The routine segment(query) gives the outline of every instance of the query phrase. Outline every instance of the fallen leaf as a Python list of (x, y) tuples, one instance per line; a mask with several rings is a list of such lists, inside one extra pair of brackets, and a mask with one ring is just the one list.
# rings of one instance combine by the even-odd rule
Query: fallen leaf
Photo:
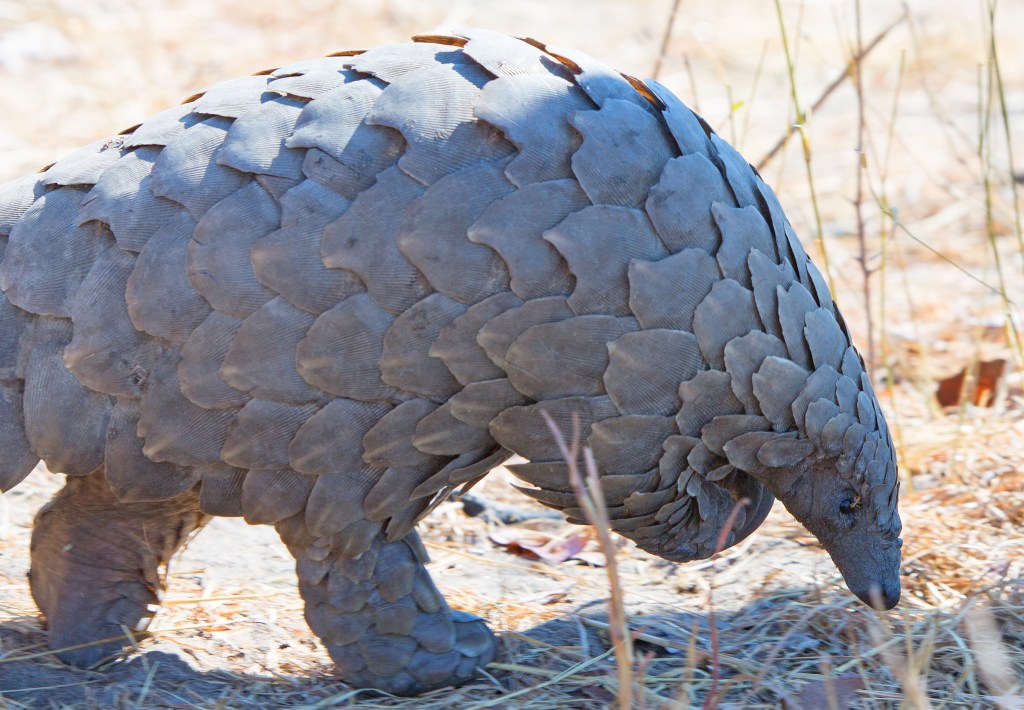
[(966, 367), (956, 374), (939, 381), (936, 396), (941, 406), (946, 407), (958, 406), (962, 401), (969, 401), (978, 406), (993, 407), (996, 392), (1005, 372), (1007, 362), (1003, 359), (978, 362), (976, 367)]
[(552, 536), (541, 532), (513, 526), (504, 526), (492, 530), (489, 535), (491, 540), (512, 553), (556, 563), (575, 560), (598, 566), (605, 565), (605, 558), (599, 551), (584, 549), (593, 541), (588, 529), (576, 530), (567, 535)]

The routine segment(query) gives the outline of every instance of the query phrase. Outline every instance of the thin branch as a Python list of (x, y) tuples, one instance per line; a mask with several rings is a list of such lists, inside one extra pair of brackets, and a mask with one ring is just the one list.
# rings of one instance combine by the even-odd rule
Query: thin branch
[(652, 79), (658, 79), (663, 65), (663, 61), (666, 55), (677, 13), (681, 0), (673, 0), (668, 20), (662, 38), (657, 58), (652, 74)]
[(856, 52), (850, 65), (854, 73), (858, 112), (857, 139), (856, 157), (857, 156), (855, 208), (862, 280), (862, 293), (867, 323), (867, 364), (869, 373), (875, 373), (875, 362), (874, 323), (871, 293), (871, 271), (867, 263), (868, 254), (864, 208), (864, 185), (866, 161), (865, 140), (866, 125), (862, 58), (865, 54), (862, 41), (862, 20), (860, 0), (855, 0), (856, 28)]
[(811, 144), (806, 128), (808, 113), (802, 110), (798, 96), (795, 63), (788, 38), (780, 0), (774, 0), (788, 73), (791, 98), (795, 115), (794, 128), (800, 135), (806, 175), (814, 217), (816, 236), (823, 262), (822, 267), (829, 289), (832, 293), (836, 292), (822, 225), (822, 220), (813, 173), (813, 166)]
[[(809, 113), (813, 115), (824, 103), (829, 97), (851, 74), (853, 65), (860, 62), (894, 29), (908, 19), (908, 9), (904, 7), (903, 13), (888, 26), (872, 39), (870, 43), (866, 46), (853, 57), (841, 73), (833, 80), (812, 105)], [(787, 131), (764, 157), (756, 164), (756, 168), (759, 172), (764, 170), (767, 165), (785, 145), (792, 136), (799, 128), (798, 124), (794, 124)]]
[(560, 429), (548, 412), (542, 410), (541, 414), (567, 464), (569, 477), (578, 501), (587, 519), (596, 531), (599, 546), (607, 559), (605, 568), (609, 583), (609, 630), (615, 654), (619, 686), (618, 699), (621, 710), (632, 710), (634, 685), (632, 638), (625, 609), (624, 597), (616, 563), (616, 548), (612, 539), (607, 508), (595, 460), (589, 447), (582, 447), (586, 480), (579, 470), (581, 428), (578, 413), (573, 412), (573, 425), (571, 441), (567, 443)]
[[(941, 252), (914, 234), (901, 222), (897, 221), (896, 225), (899, 230), (904, 233), (914, 241), (936, 256), (941, 260), (954, 267), (966, 276), (995, 294), (1000, 296), (1004, 296), (1004, 292), (972, 273), (952, 259)], [(883, 213), (888, 217), (894, 218), (894, 209), (887, 209), (883, 207)], [(1015, 305), (1013, 300), (1007, 299), (1007, 303)]]
[[(720, 681), (719, 652), (719, 642), (715, 617), (713, 597), (714, 586), (713, 575), (708, 588), (708, 617), (710, 638), (712, 654), (711, 686), (705, 698), (702, 710), (708, 710), (717, 704), (717, 694)], [(715, 551), (712, 556), (713, 560), (725, 548), (728, 536), (732, 531), (736, 520), (739, 514), (743, 509), (751, 504), (751, 500), (745, 497), (736, 501), (730, 513), (719, 532), (716, 542)]]

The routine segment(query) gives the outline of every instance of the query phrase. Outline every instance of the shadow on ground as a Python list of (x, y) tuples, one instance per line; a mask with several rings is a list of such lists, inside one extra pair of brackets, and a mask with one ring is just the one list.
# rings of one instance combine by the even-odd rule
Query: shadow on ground
[[(38, 617), (23, 616), (0, 623), (0, 647), (17, 650), (0, 659), (0, 707), (109, 708), (194, 707), (270, 708), (373, 704), (377, 707), (408, 703), (369, 690), (356, 694), (330, 674), (325, 653), (323, 671), (305, 676), (198, 669), (183, 643), (180, 651), (146, 650), (146, 640), (136, 652), (99, 670), (74, 669), (45, 654), (46, 637)], [(461, 707), (468, 701), (486, 701), (514, 692), (521, 703), (529, 699), (529, 688), (608, 651), (608, 635), (598, 627), (606, 620), (602, 601), (579, 606), (577, 614), (563, 616), (520, 633), (504, 634), (498, 668), (489, 668), (486, 676), (459, 691), (440, 690), (422, 699), (422, 707)], [(706, 680), (711, 666), (709, 615), (670, 609), (659, 609), (629, 617), (632, 627), (648, 634), (653, 640), (636, 642), (637, 655), (645, 659), (646, 672), (670, 679), (680, 677), (688, 662), (686, 649), (694, 636), (696, 655), (691, 672)], [(751, 629), (770, 615), (779, 619), (779, 635), (785, 632), (786, 621), (807, 612), (801, 601), (807, 590), (776, 590), (767, 598), (733, 611), (720, 610), (714, 617), (722, 650), (737, 655), (750, 647)], [(615, 698), (596, 681), (614, 674), (611, 654), (571, 673), (582, 682), (566, 688), (566, 699), (572, 707), (603, 708)], [(803, 633), (790, 640), (812, 653), (816, 640)], [(664, 687), (665, 699), (677, 697), (681, 684), (668, 682)], [(508, 664), (533, 668), (535, 674), (523, 675), (507, 668)], [(861, 616), (861, 612), (831, 608), (834, 615)], [(728, 669), (723, 669), (723, 679), (732, 675)]]

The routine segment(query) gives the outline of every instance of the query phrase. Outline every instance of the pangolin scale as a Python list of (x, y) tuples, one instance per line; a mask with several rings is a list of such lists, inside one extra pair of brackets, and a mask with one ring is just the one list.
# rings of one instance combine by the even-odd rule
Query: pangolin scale
[[(568, 430), (577, 416), (598, 463), (613, 528), (654, 554), (679, 562), (708, 556), (736, 501), (747, 499), (726, 540), (733, 545), (760, 525), (776, 496), (823, 542), (857, 596), (892, 607), (899, 597), (898, 484), (892, 442), (864, 367), (820, 271), (810, 262), (772, 192), (739, 154), (661, 85), (623, 76), (579, 52), (477, 30), (299, 63), (226, 83), (0, 190), (0, 488), (10, 490), (40, 461), (69, 477), (66, 487), (37, 517), (30, 577), (56, 649), (144, 629), (163, 583), (158, 570), (189, 533), (217, 514), (275, 525), (294, 556), (311, 628), (322, 638), (344, 679), (405, 694), (464, 681), (495, 656), (495, 641), (481, 620), (449, 608), (422, 567), (427, 557), (413, 527), (431, 506), (516, 454), (529, 462), (510, 466), (536, 500), (584, 520), (541, 411)], [(116, 641), (61, 652), (63, 659), (89, 665), (121, 647)]]

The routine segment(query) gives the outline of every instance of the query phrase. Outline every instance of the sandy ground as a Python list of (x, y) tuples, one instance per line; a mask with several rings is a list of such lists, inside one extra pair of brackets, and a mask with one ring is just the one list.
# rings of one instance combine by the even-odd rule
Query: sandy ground
[[(0, 571), (0, 642), (11, 658), (0, 666), (0, 706), (59, 707), (211, 707), (221, 698), (231, 707), (275, 707), (311, 703), (345, 693), (345, 687), (331, 678), (328, 655), (304, 623), (290, 556), (270, 526), (249, 526), (239, 519), (217, 518), (197, 535), (173, 565), (165, 606), (153, 622), (154, 635), (123, 661), (112, 663), (100, 672), (69, 667), (45, 655), (31, 659), (33, 652), (46, 651), (43, 625), (29, 598), (25, 582), (32, 515), (59, 486), (59, 478), (40, 468), (4, 499)], [(503, 661), (514, 662), (522, 653), (520, 634), (543, 641), (606, 648), (607, 636), (581, 624), (576, 615), (605, 621), (606, 578), (603, 569), (572, 562), (555, 564), (516, 556), (490, 541), (488, 522), (466, 516), (458, 503), (445, 504), (420, 526), (432, 557), (430, 569), (443, 593), (453, 604), (485, 617), (495, 629), (505, 632)], [(726, 553), (714, 566), (704, 562), (680, 567), (624, 545), (618, 556), (634, 625), (671, 623), (679, 627), (676, 643), (685, 644), (694, 624), (706, 634), (709, 584), (714, 583), (714, 607), (722, 617), (722, 633), (743, 634), (734, 621), (761, 608), (757, 599), (823, 598), (854, 609), (860, 604), (847, 593), (826, 554), (780, 508), (765, 525), (766, 530)], [(508, 488), (509, 475), (499, 469), (480, 490), (482, 496), (544, 515), (545, 510)], [(556, 535), (571, 534), (579, 529), (551, 519), (536, 519), (519, 526)], [(496, 673), (501, 682), (516, 684), (509, 674)], [(672, 649), (650, 646), (650, 650), (671, 656)]]
[[(902, 440), (903, 469), (919, 490), (975, 490), (1023, 479), (1024, 440), (1018, 374), (1000, 411), (941, 413), (929, 399), (937, 380), (980, 358), (1009, 357), (1002, 303), (990, 288), (999, 278), (985, 234), (985, 197), (977, 155), (979, 67), (986, 61), (981, 2), (913, 0), (910, 17), (879, 45), (865, 65), (868, 266), (889, 268), (872, 277), (872, 329), (895, 381), (890, 389), (879, 369), (879, 391)], [(580, 48), (631, 74), (653, 73), (671, 2), (453, 2), (406, 0), (366, 3), (296, 0), (286, 3), (243, 1), (0, 0), (0, 181), (31, 171), (94, 139), (109, 135), (216, 82), (309, 56), (400, 40), (409, 35), (476, 24)], [(375, 694), (352, 695), (331, 676), (329, 658), (303, 621), (290, 558), (272, 530), (219, 518), (198, 536), (174, 565), (166, 602), (148, 639), (124, 660), (100, 671), (73, 670), (45, 654), (45, 634), (25, 581), (32, 516), (61, 482), (39, 470), (0, 500), (0, 707), (316, 707), (384, 702)], [(690, 644), (708, 649), (709, 610), (716, 612), (723, 652), (735, 653), (733, 706), (777, 707), (823, 673), (818, 658), (841, 637), (845, 656), (827, 661), (839, 665), (871, 647), (847, 628), (869, 618), (847, 592), (824, 552), (778, 506), (762, 530), (713, 564), (671, 565), (626, 547), (619, 553), (634, 628), (649, 629), (668, 644), (640, 645), (650, 655), (649, 675), (682, 667)], [(436, 580), (453, 604), (480, 614), (504, 634), (502, 662), (467, 695), (434, 694), (421, 707), (470, 707), (536, 685), (505, 707), (605, 707), (611, 700), (605, 681), (541, 687), (566, 667), (563, 648), (590, 658), (608, 648), (606, 635), (580, 619), (605, 618), (606, 578), (601, 568), (524, 559), (491, 542), (487, 522), (465, 516), (454, 502), (443, 506), (423, 525)], [(700, 3), (682, 1), (659, 77), (757, 163), (794, 121), (775, 8), (765, 0)], [(958, 638), (958, 615), (983, 587), (1002, 600), (1001, 628), (1018, 681), (1024, 653), (1021, 514), (992, 493), (931, 509), (918, 498), (908, 498), (908, 556), (908, 595), (901, 618), (908, 626), (937, 609), (933, 627)], [(847, 82), (808, 121), (817, 194), (839, 301), (859, 343), (868, 332), (852, 202), (856, 187), (857, 98)], [(809, 105), (843, 70), (855, 37), (852, 0), (783, 3), (795, 55), (800, 102)], [(1002, 2), (996, 29), (1013, 141), (1024, 142), (1024, 3)], [(1018, 268), (1005, 290), (1016, 303), (1024, 302), (1023, 254), (1015, 247), (1006, 140), (997, 131), (992, 161), (996, 245), (1007, 268)], [(813, 254), (814, 216), (798, 141), (763, 170)], [(993, 707), (994, 701), (952, 652), (924, 658), (936, 706)], [(872, 681), (887, 689), (859, 702), (865, 707), (897, 707), (907, 686), (896, 661), (885, 661)], [(895, 3), (863, 0), (864, 43), (901, 15)], [(482, 489), (492, 499), (529, 507), (499, 472)], [(653, 706), (689, 706), (682, 683), (657, 684)], [(973, 548), (961, 547), (963, 527), (989, 505), (996, 509), (975, 531), (990, 534)], [(786, 666), (753, 689), (759, 663), (773, 652), (786, 658)], [(893, 228), (877, 204), (893, 205), (905, 227), (883, 252), (880, 237)], [(815, 611), (830, 620), (811, 631), (786, 625)], [(544, 520), (529, 525), (559, 536), (572, 533), (564, 524)], [(776, 617), (772, 643), (753, 637)], [(542, 704), (555, 687), (565, 690), (558, 703)], [(978, 576), (971, 584), (940, 581), (969, 574)], [(933, 527), (939, 511), (949, 529)]]

